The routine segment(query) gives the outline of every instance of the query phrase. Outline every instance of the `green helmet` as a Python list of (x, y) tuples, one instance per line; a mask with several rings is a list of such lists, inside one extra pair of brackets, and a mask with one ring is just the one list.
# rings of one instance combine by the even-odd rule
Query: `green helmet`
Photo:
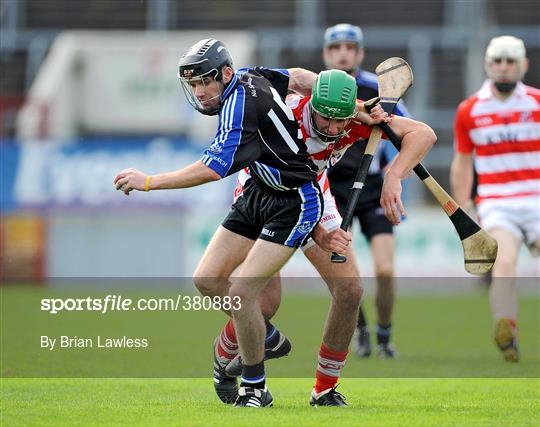
[(340, 119), (348, 119), (354, 116), (355, 112), (357, 93), (357, 85), (355, 80), (352, 76), (341, 70), (332, 70), (322, 71), (318, 76), (312, 90), (311, 105), (314, 111), (327, 118)]

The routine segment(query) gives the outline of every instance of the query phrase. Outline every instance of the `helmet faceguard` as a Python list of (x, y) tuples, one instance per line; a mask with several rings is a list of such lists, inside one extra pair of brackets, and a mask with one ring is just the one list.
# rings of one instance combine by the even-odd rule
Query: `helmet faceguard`
[(344, 120), (344, 121), (352, 119), (356, 114), (356, 103), (357, 87), (355, 79), (343, 71), (339, 70), (328, 70), (320, 73), (312, 89), (312, 93), (310, 103), (310, 123), (314, 131), (323, 142), (332, 142), (346, 135), (345, 126), (339, 134), (334, 135), (329, 133), (327, 130), (318, 128), (316, 122), (315, 113), (327, 119)]
[[(177, 75), (180, 80), (183, 91), (189, 103), (198, 111), (206, 115), (216, 115), (221, 109), (221, 96), (225, 88), (222, 70), (224, 66), (228, 66), (232, 68), (232, 59), (228, 51), (222, 43), (215, 39), (205, 39), (192, 46), (189, 51), (182, 56), (179, 62)], [(213, 81), (223, 84), (219, 93), (211, 98), (201, 101), (195, 96), (194, 89), (201, 84), (204, 87)], [(215, 105), (204, 106), (206, 104), (215, 104)]]

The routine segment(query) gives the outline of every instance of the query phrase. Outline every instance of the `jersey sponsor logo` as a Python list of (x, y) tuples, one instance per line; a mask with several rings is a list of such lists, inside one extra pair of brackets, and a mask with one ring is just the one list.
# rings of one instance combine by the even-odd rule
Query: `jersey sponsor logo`
[(478, 127), (491, 125), (493, 122), (492, 118), (488, 116), (486, 117), (480, 117), (475, 119), (475, 126), (477, 126)]
[(497, 143), (515, 141), (522, 141), (538, 139), (540, 136), (540, 127), (538, 123), (530, 122), (518, 123), (513, 121), (513, 123), (493, 125), (493, 126), (472, 129), (470, 132), (470, 136), (473, 142), (478, 145), (496, 144)]
[(214, 156), (208, 156), (213, 160), (214, 160), (220, 164), (221, 166), (226, 167), (228, 166), (228, 163), (224, 160), (221, 158)]
[(248, 82), (247, 80), (247, 85), (248, 87), (251, 91), (251, 96), (255, 98), (257, 97), (257, 92), (255, 86), (253, 86), (252, 81), (252, 77), (249, 77)]
[(269, 230), (265, 228), (263, 228), (261, 232), (261, 233), (270, 237), (274, 237), (275, 233), (274, 231)]

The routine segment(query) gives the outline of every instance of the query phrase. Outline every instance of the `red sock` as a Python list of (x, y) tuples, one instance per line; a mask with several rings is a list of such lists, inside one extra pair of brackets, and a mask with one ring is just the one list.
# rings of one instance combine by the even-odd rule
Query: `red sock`
[(340, 372), (345, 363), (345, 361), (348, 351), (338, 352), (331, 350), (323, 344), (321, 345), (318, 357), (318, 364), (316, 373), (315, 392), (317, 394), (328, 389), (335, 387), (339, 378)]
[(238, 354), (239, 350), (235, 331), (233, 321), (231, 318), (227, 323), (222, 330), (218, 340), (216, 344), (216, 349), (219, 356), (224, 358), (231, 359), (231, 360)]

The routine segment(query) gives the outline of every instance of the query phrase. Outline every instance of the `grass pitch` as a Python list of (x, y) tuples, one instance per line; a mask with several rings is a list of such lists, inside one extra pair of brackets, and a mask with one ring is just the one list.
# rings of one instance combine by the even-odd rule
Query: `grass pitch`
[[(275, 407), (261, 410), (237, 409), (221, 404), (213, 390), (210, 344), (226, 320), (220, 312), (173, 312), (97, 314), (80, 312), (52, 315), (39, 311), (39, 300), (52, 290), (4, 289), (2, 293), (1, 357), (1, 425), (108, 425), (115, 424), (160, 425), (278, 425), (282, 426), (343, 425), (466, 425), (540, 425), (540, 300), (536, 295), (520, 299), (520, 345), (522, 360), (517, 365), (504, 362), (491, 340), (491, 323), (486, 295), (423, 296), (398, 296), (393, 339), (401, 355), (399, 360), (358, 359), (351, 354), (344, 369), (339, 389), (347, 398), (350, 408), (311, 408), (308, 404), (323, 324), (330, 298), (320, 295), (286, 295), (274, 323), (293, 341), (293, 351), (288, 358), (267, 362), (268, 383), (275, 400)], [(83, 350), (51, 351), (39, 348), (39, 335), (77, 334), (147, 335), (153, 344), (147, 352)], [(372, 325), (374, 317), (373, 306), (369, 300), (364, 304)]]
[(6, 379), (3, 384), (2, 425), (105, 425), (117, 424), (140, 425), (222, 425), (305, 426), (328, 425), (336, 426), (357, 425), (375, 426), (462, 425), (518, 426), (536, 425), (540, 422), (539, 379), (345, 379), (339, 388), (348, 398), (350, 408), (311, 408), (308, 403), (312, 379), (270, 379), (270, 385), (275, 401), (275, 407), (266, 409), (233, 408), (222, 404), (214, 394), (211, 379)]

